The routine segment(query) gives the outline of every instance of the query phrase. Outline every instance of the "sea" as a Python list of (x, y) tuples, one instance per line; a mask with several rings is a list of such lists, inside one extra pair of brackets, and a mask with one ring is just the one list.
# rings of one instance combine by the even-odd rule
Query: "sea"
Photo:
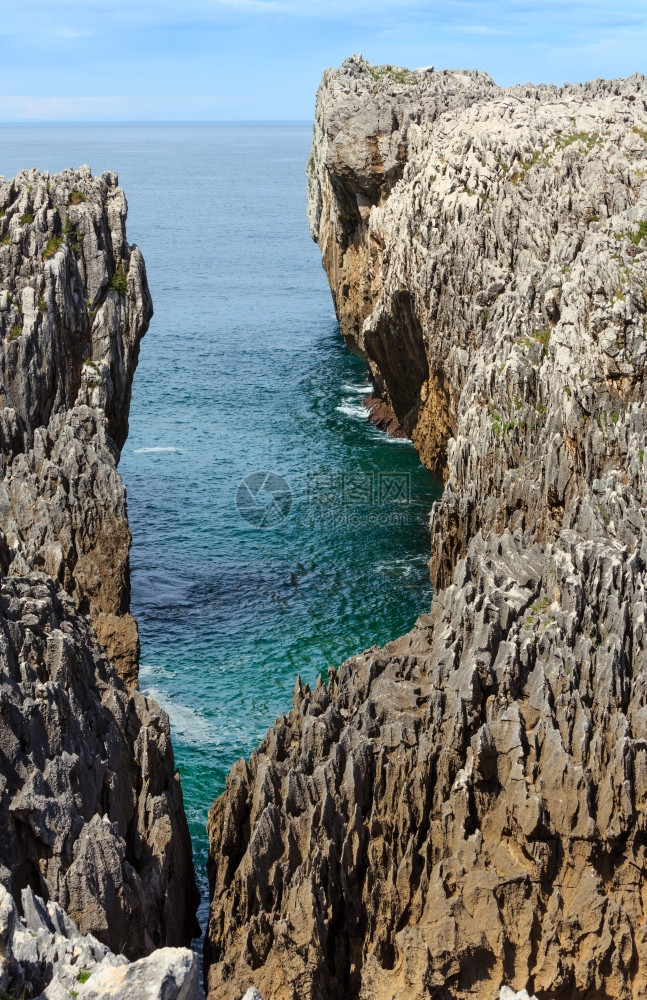
[(410, 442), (389, 439), (368, 422), (362, 401), (369, 389), (363, 362), (348, 352), (340, 335), (325, 274), (306, 223), (305, 176), (312, 123), (0, 124), (0, 172), (7, 178), (26, 166), (55, 171), (87, 163), (95, 173), (115, 169), (129, 202), (128, 237), (144, 254), (155, 313), (142, 347), (132, 395), (129, 436), (120, 458), (132, 531), (132, 611), (138, 617), (141, 639), (140, 688), (158, 700), (169, 715), (202, 898), (199, 916), (204, 928), (208, 909), (206, 818), (235, 760), (250, 755), (278, 716), (289, 711), (296, 677), (311, 685), (351, 655), (404, 634), (430, 605), (428, 512), (442, 488), (420, 464)]

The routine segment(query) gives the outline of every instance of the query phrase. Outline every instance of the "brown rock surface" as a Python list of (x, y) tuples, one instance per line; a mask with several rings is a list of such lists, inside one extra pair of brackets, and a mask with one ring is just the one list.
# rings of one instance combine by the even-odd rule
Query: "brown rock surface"
[[(356, 58), (323, 75), (309, 173), (310, 220), (324, 257), (343, 333), (369, 364), (373, 379), (430, 468), (443, 473), (447, 488), (431, 514), (433, 604), (409, 635), (351, 659), (313, 692), (296, 685), (293, 710), (276, 723), (250, 761), (237, 764), (210, 815), (212, 904), (206, 952), (210, 998), (222, 1000), (253, 983), (268, 1000), (494, 998), (504, 983), (546, 998), (637, 1000), (647, 990), (647, 826), (646, 466), (647, 86), (642, 77), (570, 87), (499, 88), (475, 75), (375, 69)], [(388, 182), (395, 161), (399, 182)]]
[(399, 422), (392, 407), (379, 396), (375, 394), (371, 394), (365, 398), (363, 402), (368, 412), (368, 420), (383, 431), (390, 437), (404, 439), (406, 435)]
[(94, 179), (87, 167), (53, 176), (30, 170), (0, 184), (0, 563), (0, 581), (0, 880), (18, 902), (24, 887), (61, 904), (85, 933), (92, 933), (114, 951), (137, 957), (161, 946), (186, 944), (195, 930), (196, 891), (190, 841), (165, 713), (136, 689), (139, 646), (136, 620), (130, 615), (129, 549), (131, 541), (124, 486), (116, 467), (127, 432), (131, 387), (141, 339), (153, 314), (143, 259), (137, 247), (127, 245), (125, 234), (126, 200), (113, 173)]

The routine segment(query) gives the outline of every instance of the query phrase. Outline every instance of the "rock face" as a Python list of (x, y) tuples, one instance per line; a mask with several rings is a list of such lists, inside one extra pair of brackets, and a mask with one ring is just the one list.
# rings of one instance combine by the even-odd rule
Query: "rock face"
[(312, 151), (307, 165), (308, 219), (313, 238), (319, 242), (342, 332), (351, 350), (365, 357), (361, 325), (372, 310), (378, 287), (367, 265), (366, 255), (381, 250), (369, 240), (369, 219), (372, 206), (384, 203), (401, 177), (409, 155), (410, 139), (420, 122), (433, 122), (444, 113), (466, 107), (498, 90), (487, 73), (448, 71), (437, 73), (430, 69), (416, 73), (372, 67), (356, 56), (344, 64), (344, 71), (326, 70), (318, 91)]
[(126, 435), (131, 387), (141, 339), (153, 314), (142, 255), (125, 240), (126, 201), (114, 174), (93, 178), (88, 168), (51, 176), (30, 170), (0, 185), (0, 452), (0, 862), (0, 881), (18, 902), (25, 887), (61, 905), (84, 933), (91, 933), (112, 950), (136, 958), (162, 946), (186, 944), (194, 932), (197, 898), (189, 837), (165, 712), (137, 690), (138, 635), (136, 622), (129, 613), (129, 531), (124, 487), (116, 467)]
[(161, 949), (149, 957), (130, 964), (123, 955), (115, 955), (94, 937), (81, 935), (76, 925), (56, 903), (46, 904), (29, 889), (23, 890), (21, 901), (24, 917), (20, 917), (12, 897), (0, 885), (0, 989), (5, 997), (30, 996), (42, 1000), (69, 1000), (69, 996), (90, 999), (111, 997), (128, 997), (132, 1000), (199, 1000), (203, 995), (199, 985), (199, 964), (197, 956), (187, 949)]
[(369, 366), (376, 387), (431, 469), (442, 475), (447, 487), (431, 514), (433, 605), (407, 636), (349, 660), (313, 691), (297, 684), (292, 712), (279, 720), (249, 762), (238, 762), (210, 815), (212, 903), (206, 952), (210, 998), (220, 1000), (253, 982), (270, 1000), (492, 998), (504, 987), (544, 997), (638, 999), (647, 989), (647, 742), (647, 494), (645, 385), (647, 354), (647, 84), (643, 77), (577, 86), (500, 89), (479, 75), (376, 69), (356, 58), (323, 75), (308, 178), (312, 232), (321, 246), (344, 336)]
[[(136, 682), (138, 651), (136, 622), (128, 620), (129, 598), (128, 554), (131, 538), (127, 520), (124, 488), (115, 466), (127, 434), (131, 387), (141, 341), (153, 313), (141, 251), (125, 241), (126, 201), (113, 173), (93, 178), (88, 167), (51, 176), (32, 169), (0, 184), (0, 464), (5, 476), (0, 488), (0, 522), (12, 555), (10, 573), (42, 568), (74, 596), (81, 610), (90, 615), (117, 668), (129, 685)], [(96, 410), (94, 417), (79, 406)]]

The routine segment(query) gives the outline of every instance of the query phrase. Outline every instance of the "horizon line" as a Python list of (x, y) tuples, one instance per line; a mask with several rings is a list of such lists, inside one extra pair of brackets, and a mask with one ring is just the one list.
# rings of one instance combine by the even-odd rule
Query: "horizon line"
[(99, 119), (20, 119), (0, 120), (0, 127), (7, 125), (106, 125), (118, 124), (146, 125), (173, 124), (181, 125), (202, 124), (221, 124), (225, 125), (248, 124), (257, 124), (261, 125), (274, 124), (289, 124), (302, 125), (314, 123), (314, 117), (310, 119), (297, 118), (269, 119), (258, 118), (242, 119)]

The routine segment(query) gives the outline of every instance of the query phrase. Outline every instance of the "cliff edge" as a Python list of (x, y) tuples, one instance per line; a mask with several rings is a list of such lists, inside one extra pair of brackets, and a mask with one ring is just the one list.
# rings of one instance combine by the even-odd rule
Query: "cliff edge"
[(431, 511), (432, 606), (407, 636), (351, 659), (313, 691), (296, 684), (293, 710), (277, 722), (250, 761), (237, 763), (210, 815), (212, 902), (205, 954), (211, 1000), (220, 1000), (254, 983), (266, 1000), (494, 998), (503, 985), (544, 997), (638, 999), (647, 983), (646, 904), (647, 705), (646, 558), (647, 83), (642, 77), (569, 86), (499, 88), (484, 74), (374, 67), (355, 56), (324, 75), (318, 96), (308, 183), (310, 228), (320, 245), (343, 335), (353, 350), (366, 359), (376, 390), (414, 443), (424, 463), (446, 481), (444, 495)]
[(136, 620), (130, 615), (129, 530), (124, 486), (116, 467), (127, 432), (131, 387), (141, 341), (153, 313), (142, 253), (126, 242), (126, 200), (113, 173), (96, 178), (84, 167), (54, 175), (30, 170), (0, 184), (0, 790), (0, 880), (19, 905), (24, 889), (61, 905), (83, 934), (92, 934), (112, 950), (136, 959), (160, 946), (187, 944), (194, 931), (197, 900), (190, 841), (165, 713), (136, 687), (139, 647)]

